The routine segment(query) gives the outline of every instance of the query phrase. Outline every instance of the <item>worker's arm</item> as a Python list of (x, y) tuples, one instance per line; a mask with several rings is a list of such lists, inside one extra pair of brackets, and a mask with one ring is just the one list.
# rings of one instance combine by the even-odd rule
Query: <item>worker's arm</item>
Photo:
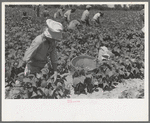
[(28, 62), (31, 60), (36, 53), (38, 48), (40, 48), (40, 43), (38, 38), (37, 38), (34, 40), (33, 41), (31, 45), (27, 50), (25, 53), (25, 57), (24, 55), (23, 61)]

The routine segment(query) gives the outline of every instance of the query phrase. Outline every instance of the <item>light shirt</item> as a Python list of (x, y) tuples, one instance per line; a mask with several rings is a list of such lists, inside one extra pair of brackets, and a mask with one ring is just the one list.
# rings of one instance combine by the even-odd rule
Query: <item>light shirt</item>
[(87, 10), (85, 10), (82, 15), (81, 20), (84, 22), (88, 20), (89, 18), (89, 11)]
[(70, 20), (71, 10), (69, 10), (65, 12), (64, 17), (66, 17), (69, 22)]
[(57, 66), (53, 64), (57, 64), (57, 54), (55, 41), (47, 41), (44, 35), (45, 34), (40, 34), (42, 35), (37, 36), (32, 42), (31, 46), (26, 50), (25, 55), (23, 59), (25, 61), (28, 63), (29, 62), (33, 62), (31, 63), (38, 67), (38, 66), (42, 67), (40, 66), (44, 67), (44, 66), (47, 62), (47, 56), (49, 56), (52, 64), (54, 68), (55, 71), (57, 68)]
[(69, 29), (75, 29), (79, 24), (80, 26), (80, 22), (76, 20), (73, 20), (69, 23), (68, 28)]
[(99, 18), (100, 17), (100, 13), (96, 13), (93, 17), (94, 18), (92, 19), (97, 21)]
[(60, 16), (64, 16), (63, 15), (62, 9), (61, 9), (57, 10), (58, 11), (54, 14), (54, 18), (56, 18)]

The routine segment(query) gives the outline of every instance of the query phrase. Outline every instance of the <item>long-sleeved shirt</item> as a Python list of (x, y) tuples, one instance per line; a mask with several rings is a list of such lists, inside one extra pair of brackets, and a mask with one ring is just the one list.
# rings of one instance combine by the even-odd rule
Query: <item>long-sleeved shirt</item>
[(71, 10), (69, 10), (65, 12), (64, 17), (66, 17), (69, 22), (70, 20)]
[(60, 16), (63, 16), (63, 12), (62, 9), (58, 9), (56, 13), (54, 14), (54, 18), (56, 18)]
[(85, 10), (82, 15), (81, 20), (81, 21), (85, 22), (89, 20), (89, 11), (87, 10)]
[[(47, 62), (47, 58), (49, 55), (54, 71), (58, 70), (57, 69), (57, 54), (55, 41), (52, 38), (52, 41), (46, 40), (45, 36), (43, 35), (45, 34), (40, 34), (42, 35), (37, 36), (33, 41), (31, 45), (27, 50), (25, 53), (25, 55), (23, 59), (25, 61), (28, 63), (29, 62), (33, 62), (31, 63), (38, 67), (45, 67), (42, 65), (45, 65), (48, 61)], [(43, 66), (40, 66), (41, 65)]]
[(99, 21), (100, 15), (100, 13), (96, 13), (93, 17), (94, 20)]

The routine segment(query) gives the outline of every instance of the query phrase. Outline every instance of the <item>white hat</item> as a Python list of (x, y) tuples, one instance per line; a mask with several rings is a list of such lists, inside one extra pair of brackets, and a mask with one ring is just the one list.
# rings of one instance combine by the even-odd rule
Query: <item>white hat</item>
[(100, 48), (104, 50), (104, 51), (108, 51), (107, 47), (104, 46)]
[(45, 36), (51, 38), (55, 39), (60, 40), (62, 36), (62, 32), (63, 28), (62, 24), (53, 20), (49, 19), (48, 20), (47, 18), (46, 23), (48, 27), (48, 29), (44, 32)]
[(64, 29), (63, 28), (62, 24), (51, 19), (47, 19), (46, 22), (46, 23), (50, 29), (51, 31), (56, 32), (60, 32)]
[(93, 6), (87, 5), (86, 8), (91, 8)]

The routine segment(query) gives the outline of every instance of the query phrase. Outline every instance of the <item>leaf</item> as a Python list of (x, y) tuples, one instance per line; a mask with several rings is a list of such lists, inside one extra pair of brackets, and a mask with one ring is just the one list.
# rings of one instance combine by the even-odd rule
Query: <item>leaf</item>
[(49, 78), (47, 81), (47, 83), (53, 83), (54, 82), (53, 79)]
[(18, 68), (22, 67), (23, 63), (24, 63), (23, 60), (19, 60), (19, 63), (17, 67)]
[(49, 89), (44, 88), (46, 89), (44, 89), (44, 93), (47, 97), (49, 93)]
[(37, 93), (38, 95), (43, 96), (44, 94), (44, 88), (38, 88)]
[(104, 87), (109, 86), (107, 82), (104, 82), (103, 84), (103, 88), (106, 88)]
[(32, 85), (33, 87), (37, 87), (36, 81), (32, 81)]
[(41, 70), (42, 74), (48, 74), (49, 72), (50, 71), (46, 68), (44, 68)]
[(38, 95), (34, 92), (33, 91), (31, 98), (36, 97)]
[(42, 78), (43, 74), (41, 73), (36, 73), (36, 77), (39, 79), (40, 78)]
[(24, 76), (24, 72), (22, 72), (17, 75), (18, 76)]
[(114, 73), (111, 71), (110, 71), (107, 73), (110, 78)]
[(62, 90), (61, 89), (58, 91), (60, 95), (61, 96), (65, 95), (64, 94)]
[(124, 75), (124, 71), (120, 70), (119, 69), (119, 74), (122, 75)]
[(54, 92), (54, 90), (50, 89), (49, 90), (49, 96), (52, 96)]
[(31, 80), (28, 78), (24, 78), (23, 81), (24, 82), (26, 83), (29, 82), (31, 83)]

